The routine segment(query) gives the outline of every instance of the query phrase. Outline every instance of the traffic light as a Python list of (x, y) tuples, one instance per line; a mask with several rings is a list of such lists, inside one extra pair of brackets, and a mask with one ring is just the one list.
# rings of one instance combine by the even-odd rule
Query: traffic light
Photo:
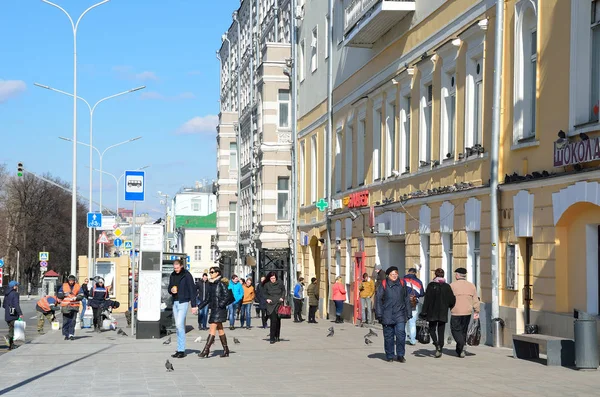
[(22, 177), (24, 173), (23, 163), (19, 162), (18, 164), (17, 171), (17, 175), (18, 177)]

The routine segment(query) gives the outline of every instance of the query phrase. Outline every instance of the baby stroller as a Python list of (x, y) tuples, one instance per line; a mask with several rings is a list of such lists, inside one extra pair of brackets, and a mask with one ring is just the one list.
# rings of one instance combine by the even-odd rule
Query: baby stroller
[(112, 310), (119, 308), (120, 304), (118, 301), (112, 300), (107, 300), (102, 303), (101, 309), (101, 313), (100, 317), (101, 323), (101, 330), (115, 330), (117, 327), (117, 323), (116, 319), (112, 315)]

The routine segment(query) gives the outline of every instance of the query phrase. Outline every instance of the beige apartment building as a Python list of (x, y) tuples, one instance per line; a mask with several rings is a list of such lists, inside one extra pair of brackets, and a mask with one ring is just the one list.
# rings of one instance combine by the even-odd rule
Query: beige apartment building
[(282, 279), (287, 280), (289, 273), (291, 230), (290, 198), (291, 162), (291, 141), (290, 52), (290, 33), (291, 1), (243, 0), (233, 15), (233, 23), (223, 37), (221, 49), (218, 54), (221, 64), (221, 111), (217, 137), (219, 177), (214, 191), (218, 194), (217, 237), (220, 259), (226, 275), (237, 274), (243, 277), (276, 270)]

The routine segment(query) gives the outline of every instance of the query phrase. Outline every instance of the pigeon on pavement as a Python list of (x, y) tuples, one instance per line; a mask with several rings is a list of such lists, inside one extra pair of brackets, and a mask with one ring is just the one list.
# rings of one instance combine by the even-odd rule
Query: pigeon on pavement
[(234, 344), (240, 344), (240, 341), (235, 337), (233, 337)]
[(171, 338), (169, 335), (168, 339), (163, 342), (163, 345), (169, 345), (171, 342)]
[(202, 341), (202, 337), (201, 336), (197, 337), (194, 341), (196, 343), (200, 343)]
[(329, 330), (329, 334), (328, 332), (327, 337), (332, 337), (334, 334), (334, 329), (335, 328), (331, 327), (327, 330)]
[(117, 334), (124, 336), (128, 336), (120, 327), (117, 332)]
[(365, 338), (365, 344), (368, 345), (373, 343), (371, 340), (366, 337)]
[(370, 329), (369, 333), (365, 335), (365, 338), (367, 338), (371, 336), (376, 336), (377, 338), (378, 334), (376, 333), (371, 329)]
[(175, 371), (174, 370), (172, 363), (171, 364), (167, 358), (165, 365), (165, 366), (167, 370), (167, 372)]

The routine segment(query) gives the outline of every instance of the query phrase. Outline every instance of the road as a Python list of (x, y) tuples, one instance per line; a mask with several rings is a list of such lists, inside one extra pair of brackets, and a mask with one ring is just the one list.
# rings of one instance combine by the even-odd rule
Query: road
[[(38, 298), (32, 296), (28, 301), (26, 294), (25, 296), (21, 296), (20, 303), (24, 315), (24, 319), (26, 322), (26, 343), (31, 341), (38, 336), (37, 329), (37, 313), (35, 308)], [(8, 327), (4, 319), (4, 308), (0, 312), (0, 335), (4, 336), (8, 334)], [(3, 338), (0, 337), (0, 356), (8, 351), (7, 347), (4, 342)], [(44, 328), (46, 332), (50, 330), (50, 326), (47, 322)], [(17, 344), (21, 344), (24, 342), (17, 342)], [(4, 301), (4, 297), (2, 297), (2, 301)]]

